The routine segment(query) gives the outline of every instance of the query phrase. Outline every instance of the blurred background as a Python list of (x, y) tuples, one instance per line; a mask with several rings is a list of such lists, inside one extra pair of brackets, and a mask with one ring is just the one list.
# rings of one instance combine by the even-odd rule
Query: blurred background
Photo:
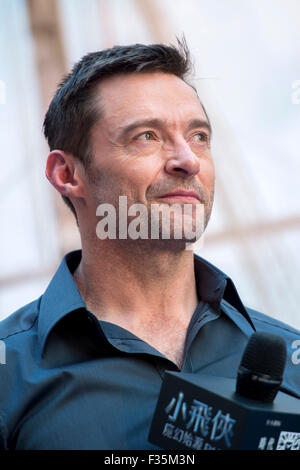
[(171, 43), (184, 34), (195, 62), (194, 84), (213, 124), (213, 152), (216, 168), (216, 199), (213, 213), (199, 254), (213, 263), (232, 277), (245, 304), (300, 329), (300, 159), (299, 147), (300, 141), (300, 2), (295, 0), (120, 0), (0, 0), (0, 130), (1, 136), (0, 209), (1, 219), (0, 242), (0, 320), (42, 294), (66, 252), (80, 248), (80, 240), (73, 216), (44, 176), (48, 148), (42, 133), (43, 117), (58, 83), (71, 66), (86, 53), (119, 44), (164, 42)]

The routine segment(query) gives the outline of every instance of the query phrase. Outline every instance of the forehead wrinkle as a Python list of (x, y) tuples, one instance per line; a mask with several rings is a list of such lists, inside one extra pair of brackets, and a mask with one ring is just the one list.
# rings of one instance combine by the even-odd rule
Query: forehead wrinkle
[[(126, 119), (128, 112), (132, 106), (132, 96), (128, 97), (124, 96), (125, 99), (118, 102), (118, 106), (112, 108), (108, 105), (112, 104), (109, 99), (112, 92), (111, 83), (107, 97), (104, 89), (98, 88), (98, 97), (101, 104), (101, 115), (99, 120), (105, 129), (105, 133), (106, 133), (112, 136), (114, 135), (121, 136), (126, 133), (127, 134), (136, 127), (135, 122), (140, 121), (142, 126), (144, 121), (146, 125), (150, 125), (154, 127), (161, 127), (170, 128), (170, 126), (176, 126), (176, 122), (170, 119), (170, 117), (156, 117), (155, 100), (147, 104), (144, 102), (135, 102), (135, 104), (142, 104), (141, 108), (135, 106), (136, 117), (133, 115), (132, 121), (127, 124)], [(201, 114), (197, 113), (199, 117), (195, 115), (194, 119), (189, 119), (196, 121), (203, 121), (203, 127), (206, 127), (210, 134), (212, 130), (208, 116), (199, 98), (197, 91), (188, 84), (184, 82), (193, 97), (192, 101), (188, 96), (184, 100), (188, 106), (193, 100), (195, 104), (194, 97), (201, 110)], [(182, 119), (178, 126), (186, 127), (186, 119)], [(139, 86), (137, 86), (137, 93), (139, 90)], [(127, 132), (126, 127), (130, 128)], [(168, 96), (168, 90), (165, 95)], [(137, 96), (135, 92), (135, 101)], [(180, 109), (179, 112), (184, 110)]]

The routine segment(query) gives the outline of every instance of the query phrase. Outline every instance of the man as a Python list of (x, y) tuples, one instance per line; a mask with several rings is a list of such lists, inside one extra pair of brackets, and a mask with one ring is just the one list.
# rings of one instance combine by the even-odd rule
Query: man
[[(221, 271), (193, 253), (189, 243), (197, 240), (208, 223), (212, 209), (214, 189), (214, 166), (210, 147), (211, 125), (195, 90), (187, 80), (190, 69), (189, 51), (183, 42), (177, 46), (139, 45), (117, 47), (85, 56), (59, 86), (45, 118), (44, 129), (50, 148), (46, 171), (47, 178), (63, 197), (76, 217), (82, 243), (82, 250), (67, 254), (43, 296), (2, 321), (0, 328), (0, 337), (6, 346), (6, 364), (0, 366), (0, 442), (3, 449), (155, 449), (148, 441), (148, 433), (165, 370), (234, 377), (246, 343), (255, 330), (269, 331), (284, 337), (289, 352), (282, 390), (300, 398), (300, 382), (297, 367), (291, 359), (293, 345), (300, 335), (296, 330), (260, 313), (244, 307), (231, 280)], [(162, 209), (158, 219), (151, 211), (154, 206)], [(132, 207), (138, 208), (142, 216), (138, 217)], [(129, 225), (138, 221), (134, 231)], [(123, 213), (125, 199), (128, 213)], [(154, 237), (149, 229), (157, 228)], [(184, 213), (185, 205), (192, 209)], [(117, 216), (111, 221), (107, 216)]]

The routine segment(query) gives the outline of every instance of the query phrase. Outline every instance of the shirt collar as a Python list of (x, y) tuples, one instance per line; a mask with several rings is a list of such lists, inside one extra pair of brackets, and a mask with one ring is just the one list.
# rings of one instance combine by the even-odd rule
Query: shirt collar
[[(65, 316), (73, 311), (82, 309), (87, 312), (87, 308), (83, 298), (73, 278), (72, 274), (80, 262), (82, 251), (78, 250), (69, 253), (64, 257), (58, 269), (41, 298), (39, 319), (38, 320), (38, 338), (42, 353), (43, 352), (48, 335), (55, 325)], [(195, 273), (197, 281), (197, 286), (198, 294), (202, 301), (206, 302), (218, 309), (223, 298), (228, 301), (235, 309), (239, 311), (250, 324), (254, 328), (253, 324), (245, 308), (240, 299), (232, 281), (228, 276), (206, 260), (197, 255), (194, 255), (195, 263)]]
[(38, 338), (41, 349), (43, 351), (48, 335), (52, 329), (63, 317), (69, 313), (79, 309), (86, 309), (86, 305), (82, 296), (73, 278), (72, 273), (80, 262), (81, 256), (81, 250), (77, 250), (69, 253), (64, 257), (61, 263), (41, 299), (38, 323)]
[(195, 272), (197, 281), (198, 293), (201, 299), (212, 305), (216, 310), (220, 310), (222, 300), (227, 301), (240, 315), (240, 322), (236, 317), (232, 317), (230, 310), (224, 308), (224, 302), (222, 302), (222, 311), (234, 321), (240, 329), (247, 333), (247, 337), (253, 329), (255, 332), (255, 327), (246, 309), (239, 296), (235, 286), (231, 278), (206, 260), (195, 254)]

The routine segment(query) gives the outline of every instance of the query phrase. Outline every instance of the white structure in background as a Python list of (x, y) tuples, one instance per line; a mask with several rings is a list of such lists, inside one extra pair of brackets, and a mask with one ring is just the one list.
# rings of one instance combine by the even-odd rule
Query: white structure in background
[[(18, 0), (0, 2), (0, 79), (5, 83), (6, 99), (0, 105), (1, 161), (0, 189), (1, 193), (0, 204), (1, 221), (0, 240), (0, 281), (7, 281), (0, 285), (0, 319), (6, 316), (22, 305), (34, 299), (42, 293), (49, 281), (49, 271), (58, 259), (58, 243), (56, 229), (56, 221), (53, 204), (51, 200), (49, 184), (44, 177), (44, 167), (47, 150), (42, 140), (42, 117), (40, 113), (39, 86), (36, 76), (32, 45), (25, 2)], [(45, 275), (35, 276), (38, 272), (45, 272)], [(20, 280), (24, 274), (24, 279)]]
[[(170, 42), (184, 33), (196, 63), (196, 82), (200, 96), (210, 116), (214, 130), (213, 151), (216, 164), (216, 204), (207, 232), (207, 240), (199, 254), (215, 264), (233, 278), (246, 304), (300, 328), (300, 290), (298, 286), (300, 277), (300, 219), (299, 150), (300, 104), (291, 95), (295, 92), (294, 83), (300, 79), (299, 56), (300, 6), (298, 0), (243, 0), (210, 0), (191, 0), (187, 2), (168, 0), (144, 2), (158, 8), (159, 19), (171, 33)], [(1, 197), (0, 206), (5, 228), (0, 232), (1, 266), (1, 278), (21, 273), (31, 267), (33, 271), (41, 266), (52, 266), (57, 254), (55, 219), (47, 185), (43, 177), (44, 151), (40, 136), (41, 120), (32, 50), (24, 4), (21, 0), (0, 3), (0, 17), (4, 23), (0, 30), (0, 79), (6, 83), (6, 104), (0, 108), (3, 158), (5, 171), (0, 180)], [(61, 26), (69, 68), (86, 53), (116, 44), (157, 41), (142, 12), (142, 1), (126, 0), (58, 0)], [(46, 279), (14, 285), (0, 289), (0, 316), (10, 313), (15, 307), (40, 294)]]

